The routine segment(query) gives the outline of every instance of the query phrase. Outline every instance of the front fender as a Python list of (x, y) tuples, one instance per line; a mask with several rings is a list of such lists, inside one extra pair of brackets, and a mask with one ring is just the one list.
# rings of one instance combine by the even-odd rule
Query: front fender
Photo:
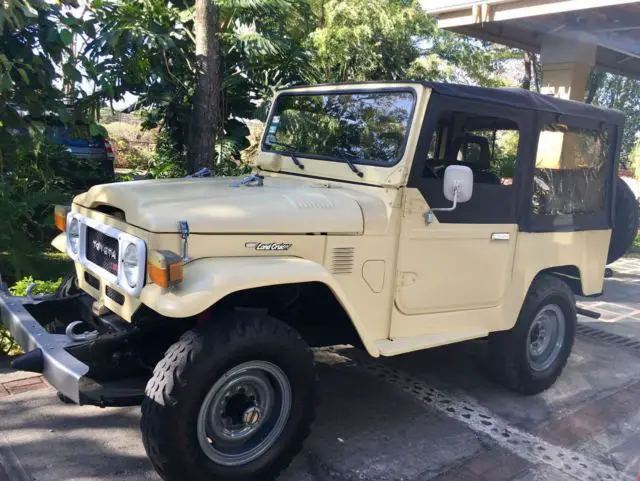
[(321, 282), (329, 287), (350, 317), (366, 349), (372, 356), (377, 357), (379, 353), (372, 339), (368, 337), (364, 323), (346, 297), (341, 287), (322, 265), (304, 259), (289, 257), (231, 257), (202, 259), (186, 264), (184, 268), (184, 279), (180, 285), (171, 289), (163, 289), (155, 284), (148, 284), (142, 291), (140, 300), (151, 309), (166, 317), (183, 318), (198, 315), (228, 295), (238, 291), (266, 286), (310, 282)]
[(58, 235), (52, 240), (51, 245), (56, 249), (61, 252), (65, 254), (67, 253), (67, 248), (66, 233), (61, 233)]

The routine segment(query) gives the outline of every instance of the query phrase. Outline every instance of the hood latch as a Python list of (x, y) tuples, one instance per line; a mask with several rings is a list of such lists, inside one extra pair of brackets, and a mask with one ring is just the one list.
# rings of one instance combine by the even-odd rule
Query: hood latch
[(190, 234), (190, 231), (188, 223), (185, 219), (179, 222), (180, 233), (183, 241), (182, 254), (183, 261), (188, 262), (188, 238)]

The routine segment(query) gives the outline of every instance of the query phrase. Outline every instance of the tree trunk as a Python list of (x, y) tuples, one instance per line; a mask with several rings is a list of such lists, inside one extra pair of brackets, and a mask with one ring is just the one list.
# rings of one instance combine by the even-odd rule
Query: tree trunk
[(605, 79), (605, 74), (602, 70), (592, 69), (588, 79), (587, 90), (585, 101), (587, 104), (591, 104), (594, 102), (596, 95), (601, 87)]
[(525, 51), (524, 54), (524, 74), (521, 87), (526, 90), (531, 90), (532, 74), (532, 61), (530, 53)]
[(222, 120), (221, 109), (221, 89), (222, 85), (221, 70), (220, 48), (217, 35), (219, 30), (218, 9), (213, 0), (196, 0), (195, 25), (197, 76), (190, 121), (189, 140), (189, 160), (188, 165), (190, 173), (205, 167), (212, 168), (215, 155), (214, 146)]

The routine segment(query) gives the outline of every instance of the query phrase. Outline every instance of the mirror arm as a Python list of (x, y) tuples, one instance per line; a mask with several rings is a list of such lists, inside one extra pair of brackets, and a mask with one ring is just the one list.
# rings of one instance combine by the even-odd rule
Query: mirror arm
[(455, 210), (457, 206), (458, 188), (457, 184), (454, 188), (453, 203), (451, 207), (445, 208), (432, 208), (424, 213), (424, 217), (427, 224), (431, 224), (434, 220), (435, 217), (433, 213), (437, 211), (442, 212), (450, 212)]
[(430, 210), (435, 211), (446, 212), (450, 212), (455, 210), (457, 206), (458, 189), (457, 185), (454, 189), (453, 203), (451, 207), (445, 208), (433, 208)]

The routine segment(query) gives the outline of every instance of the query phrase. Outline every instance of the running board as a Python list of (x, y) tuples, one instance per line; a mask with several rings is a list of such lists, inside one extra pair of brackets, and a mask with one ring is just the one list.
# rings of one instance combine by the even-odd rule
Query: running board
[(581, 315), (595, 319), (599, 319), (601, 317), (601, 313), (600, 313), (590, 310), (576, 306), (576, 313), (580, 315)]
[(488, 330), (477, 329), (469, 330), (429, 334), (417, 336), (378, 340), (375, 343), (379, 351), (381, 356), (393, 356), (406, 353), (470, 340), (475, 339), (483, 338), (489, 335)]

